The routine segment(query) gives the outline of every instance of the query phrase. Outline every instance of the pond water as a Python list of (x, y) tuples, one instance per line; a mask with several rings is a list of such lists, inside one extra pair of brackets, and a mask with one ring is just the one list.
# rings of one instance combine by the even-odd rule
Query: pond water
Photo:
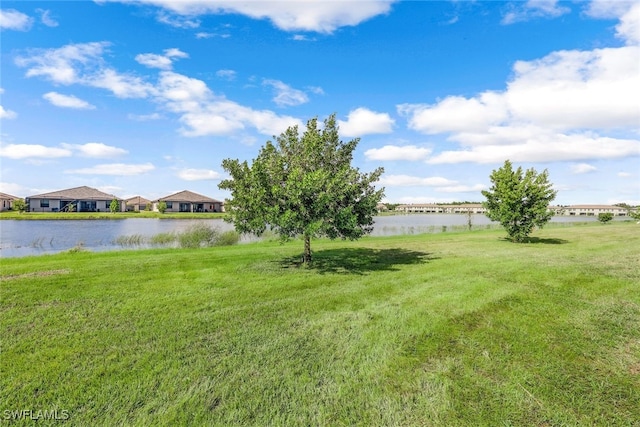
[[(119, 237), (132, 236), (140, 236), (145, 240), (162, 233), (182, 232), (196, 224), (204, 223), (221, 231), (233, 230), (233, 226), (219, 219), (194, 220), (132, 218), (117, 220), (0, 220), (0, 257), (15, 257), (59, 252), (79, 246), (92, 251), (101, 251), (128, 248), (116, 242)], [(464, 228), (467, 224), (467, 215), (455, 214), (410, 214), (403, 215), (377, 216), (375, 220), (373, 236), (432, 233)], [(597, 221), (595, 217), (559, 217), (553, 217), (552, 222), (578, 222)], [(483, 228), (493, 223), (484, 215), (473, 215), (472, 222), (474, 228)], [(150, 247), (147, 243), (128, 247), (139, 248)], [(250, 236), (241, 241), (253, 240)]]

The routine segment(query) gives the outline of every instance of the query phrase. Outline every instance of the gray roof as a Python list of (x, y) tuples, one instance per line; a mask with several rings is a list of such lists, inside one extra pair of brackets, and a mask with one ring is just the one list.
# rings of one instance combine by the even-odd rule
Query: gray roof
[(19, 197), (15, 196), (0, 192), (0, 199), (4, 199), (6, 200), (8, 199), (13, 200), (20, 199)]
[(137, 204), (147, 204), (151, 203), (150, 200), (144, 198), (140, 196), (136, 196), (126, 200), (126, 204), (134, 205)]
[(204, 196), (190, 191), (185, 190), (159, 199), (157, 201), (183, 202), (196, 203), (222, 203), (221, 201)]
[(84, 200), (122, 200), (112, 194), (108, 194), (87, 186), (73, 188), (36, 195), (30, 196), (27, 198), (44, 199), (61, 199)]

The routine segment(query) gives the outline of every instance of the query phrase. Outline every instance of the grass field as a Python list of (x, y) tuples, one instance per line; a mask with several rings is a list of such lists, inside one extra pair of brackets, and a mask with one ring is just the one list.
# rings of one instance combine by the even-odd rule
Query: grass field
[(206, 219), (225, 218), (225, 213), (165, 213), (141, 211), (142, 212), (118, 212), (114, 213), (108, 212), (54, 212), (50, 213), (32, 212), (5, 211), (0, 213), (0, 220), (94, 220), (98, 219), (102, 220), (106, 219), (113, 220), (133, 218), (179, 219)]
[[(311, 269), (297, 267), (303, 243), (262, 242), (228, 247), (94, 253), (81, 252), (16, 259), (1, 259), (0, 356), (0, 420), (19, 418), (10, 411), (54, 411), (67, 415), (66, 425), (175, 425), (484, 426), (638, 426), (640, 422), (640, 224), (618, 223), (537, 230), (530, 244), (514, 244), (504, 240), (504, 232), (493, 230), (363, 239), (357, 242), (313, 241), (315, 263)], [(31, 425), (34, 421), (24, 418), (13, 425)]]

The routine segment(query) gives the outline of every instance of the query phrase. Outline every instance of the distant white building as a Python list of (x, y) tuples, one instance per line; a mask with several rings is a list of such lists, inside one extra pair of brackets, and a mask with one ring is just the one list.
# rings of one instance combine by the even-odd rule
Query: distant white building
[(615, 216), (628, 216), (628, 210), (622, 207), (609, 205), (569, 205), (571, 206), (553, 207), (557, 215), (572, 216), (597, 216), (601, 213), (611, 213)]
[(481, 203), (476, 203), (478, 204), (469, 203), (467, 204), (445, 205), (431, 204), (405, 204), (397, 206), (395, 210), (400, 212), (409, 213), (465, 213), (469, 212), (480, 214), (486, 213), (486, 210)]

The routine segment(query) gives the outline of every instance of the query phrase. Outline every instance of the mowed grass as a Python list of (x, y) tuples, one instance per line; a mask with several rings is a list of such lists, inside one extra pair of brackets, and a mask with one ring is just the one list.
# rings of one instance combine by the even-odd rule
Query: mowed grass
[(503, 426), (637, 426), (640, 421), (640, 226), (631, 222), (538, 230), (531, 244), (514, 244), (505, 240), (502, 230), (363, 239), (357, 242), (315, 241), (313, 268), (298, 267), (302, 244), (265, 242), (228, 247), (96, 253), (81, 252), (1, 261), (1, 293), (0, 418), (9, 410), (67, 410), (67, 425), (152, 425)]

